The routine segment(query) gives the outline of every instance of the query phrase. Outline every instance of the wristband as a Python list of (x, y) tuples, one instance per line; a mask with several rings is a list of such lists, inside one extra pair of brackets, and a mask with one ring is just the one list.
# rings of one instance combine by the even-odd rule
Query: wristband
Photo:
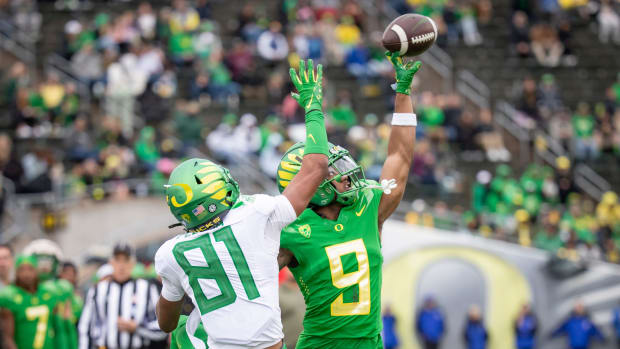
[(304, 154), (323, 154), (329, 157), (329, 149), (326, 132), (323, 113), (319, 110), (313, 109), (307, 112), (305, 117), (306, 133), (306, 138)]
[(391, 120), (391, 125), (398, 126), (417, 126), (417, 117), (415, 113), (393, 113), (392, 122)]

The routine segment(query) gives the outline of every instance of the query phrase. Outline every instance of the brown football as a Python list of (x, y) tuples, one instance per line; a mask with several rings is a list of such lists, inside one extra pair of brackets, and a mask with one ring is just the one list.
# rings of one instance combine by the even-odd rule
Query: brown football
[(382, 41), (383, 46), (389, 51), (398, 53), (402, 56), (416, 56), (421, 54), (432, 46), (437, 38), (437, 26), (431, 18), (417, 14), (406, 14), (398, 17), (391, 22), (386, 28), (383, 34)]

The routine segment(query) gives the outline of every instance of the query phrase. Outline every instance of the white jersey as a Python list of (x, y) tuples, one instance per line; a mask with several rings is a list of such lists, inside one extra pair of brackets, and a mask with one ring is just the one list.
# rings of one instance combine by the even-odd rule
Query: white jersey
[[(278, 271), (277, 256), (279, 251), (280, 233), (283, 228), (296, 219), (295, 211), (285, 196), (254, 195), (241, 197), (224, 219), (223, 225), (205, 232), (181, 234), (169, 240), (160, 247), (155, 256), (155, 268), (163, 283), (161, 294), (167, 301), (180, 301), (185, 293), (190, 297), (196, 308), (188, 320), (187, 327), (195, 329), (200, 319), (207, 333), (209, 349), (264, 348), (279, 342), (283, 337), (278, 295)], [(196, 348), (205, 348), (202, 342), (189, 336)]]

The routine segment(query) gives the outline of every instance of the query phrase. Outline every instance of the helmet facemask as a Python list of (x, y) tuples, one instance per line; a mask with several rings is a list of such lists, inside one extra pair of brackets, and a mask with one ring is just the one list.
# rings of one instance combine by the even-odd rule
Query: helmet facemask
[[(334, 146), (330, 148), (329, 166), (330, 178), (325, 181), (321, 186), (329, 186), (335, 191), (335, 201), (343, 205), (351, 205), (356, 201), (360, 189), (364, 187), (365, 176), (362, 168), (352, 158), (347, 150), (338, 146)], [(345, 191), (339, 191), (333, 182), (341, 182), (343, 178), (346, 178), (347, 184)]]

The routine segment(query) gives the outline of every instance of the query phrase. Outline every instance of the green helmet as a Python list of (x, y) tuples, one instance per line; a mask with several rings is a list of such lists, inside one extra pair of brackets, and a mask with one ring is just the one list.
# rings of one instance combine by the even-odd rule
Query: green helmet
[(24, 249), (22, 254), (32, 256), (36, 259), (38, 276), (40, 281), (46, 281), (51, 279), (55, 279), (58, 273), (58, 268), (60, 263), (64, 258), (62, 251), (57, 243), (48, 239), (36, 239), (27, 244)]
[[(347, 150), (339, 146), (329, 143), (329, 159), (330, 179), (326, 179), (319, 187), (310, 201), (311, 204), (318, 206), (325, 206), (335, 201), (343, 205), (350, 205), (354, 203), (358, 196), (358, 191), (364, 187), (364, 174), (362, 169), (351, 157)], [(305, 147), (305, 142), (299, 142), (294, 145), (285, 152), (278, 167), (276, 181), (281, 194), (294, 177), (300, 170)], [(351, 189), (344, 192), (338, 192), (332, 184), (334, 180), (339, 181), (343, 176), (347, 176), (351, 184)]]
[(232, 207), (239, 197), (239, 187), (237, 183), (232, 177), (227, 169), (209, 160), (194, 158), (183, 162), (175, 168), (171, 174), (166, 190), (166, 200), (171, 212), (179, 222), (181, 222), (187, 231), (203, 231), (211, 228), (221, 223), (224, 217)]

